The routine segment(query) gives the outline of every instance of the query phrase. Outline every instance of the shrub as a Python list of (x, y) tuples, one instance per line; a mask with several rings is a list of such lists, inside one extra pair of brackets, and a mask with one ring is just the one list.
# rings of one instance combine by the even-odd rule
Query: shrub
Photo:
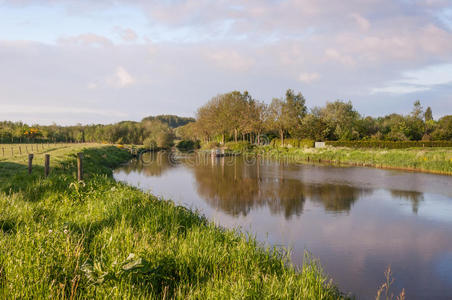
[(201, 148), (204, 149), (213, 149), (220, 146), (218, 142), (214, 141), (209, 141), (211, 142), (205, 142), (201, 144)]
[(229, 142), (225, 144), (225, 147), (229, 150), (233, 151), (234, 152), (245, 152), (252, 149), (253, 147), (253, 145), (248, 142), (244, 141), (239, 141), (237, 142)]
[[(300, 140), (296, 139), (285, 139), (284, 142), (284, 147), (295, 148), (310, 148), (314, 147), (315, 140), (305, 139)], [(276, 138), (271, 141), (271, 145), (275, 147), (281, 147), (281, 143), (280, 139)]]
[(384, 141), (375, 140), (371, 141), (327, 141), (325, 145), (336, 147), (364, 148), (376, 148), (395, 149), (399, 149), (417, 147), (452, 147), (452, 141)]
[(185, 140), (181, 140), (176, 146), (178, 150), (183, 151), (188, 151), (196, 149), (199, 149), (200, 145), (199, 141)]

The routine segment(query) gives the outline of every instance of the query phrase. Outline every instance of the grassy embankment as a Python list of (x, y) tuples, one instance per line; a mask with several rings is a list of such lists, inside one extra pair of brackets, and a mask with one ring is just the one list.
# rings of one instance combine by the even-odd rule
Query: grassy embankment
[(302, 270), (295, 270), (281, 251), (262, 248), (254, 239), (239, 233), (216, 227), (195, 213), (132, 187), (114, 181), (111, 170), (128, 159), (130, 154), (123, 150), (110, 146), (84, 148), (86, 179), (81, 183), (75, 181), (75, 153), (82, 150), (83, 145), (44, 150), (51, 155), (51, 176), (43, 179), (43, 153), (35, 153), (33, 175), (27, 175), (26, 154), (18, 157), (0, 159), (0, 260), (0, 298), (122, 298), (150, 298), (235, 299), (251, 298), (256, 299), (336, 299), (342, 297), (337, 288), (328, 280), (315, 260), (307, 259)]
[(310, 148), (275, 148), (267, 146), (255, 148), (253, 152), (268, 156), (275, 158), (285, 158), (294, 161), (302, 161), (343, 164), (361, 166), (418, 171), (434, 173), (452, 175), (452, 148), (419, 148), (397, 149), (369, 149), (335, 148), (331, 147), (318, 149)]

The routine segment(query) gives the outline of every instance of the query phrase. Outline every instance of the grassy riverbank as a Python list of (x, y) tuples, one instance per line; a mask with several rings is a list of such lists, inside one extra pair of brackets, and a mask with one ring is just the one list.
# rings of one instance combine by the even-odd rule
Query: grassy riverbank
[(267, 146), (268, 147), (260, 147), (253, 150), (254, 152), (276, 158), (285, 158), (296, 161), (303, 161), (333, 163), (337, 163), (362, 166), (399, 169), (452, 175), (452, 148), (419, 148), (397, 149), (367, 149), (335, 148), (331, 147), (318, 149), (310, 148), (301, 149), (299, 148), (275, 148)]
[[(26, 156), (0, 160), (0, 260), (0, 298), (131, 298), (254, 299), (336, 299), (342, 297), (337, 288), (328, 280), (315, 260), (307, 259), (302, 270), (295, 270), (281, 251), (262, 248), (254, 239), (238, 233), (216, 227), (197, 214), (134, 188), (114, 181), (111, 170), (130, 157), (126, 151), (110, 146), (83, 149), (79, 146), (44, 150), (51, 154), (51, 176), (43, 179), (43, 168), (35, 165), (32, 176), (27, 174)], [(84, 151), (86, 179), (82, 184), (75, 181), (75, 152)], [(36, 153), (34, 164), (42, 166), (43, 153)]]

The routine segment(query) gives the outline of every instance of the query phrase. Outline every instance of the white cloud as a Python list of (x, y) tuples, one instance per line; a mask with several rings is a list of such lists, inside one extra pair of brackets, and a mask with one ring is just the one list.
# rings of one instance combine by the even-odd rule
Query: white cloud
[(368, 20), (359, 14), (355, 13), (353, 14), (350, 15), (350, 16), (356, 23), (360, 29), (364, 31), (368, 31), (371, 25), (370, 24), (369, 20)]
[(301, 73), (298, 78), (299, 81), (306, 83), (311, 83), (321, 78), (320, 74), (316, 73)]
[(254, 59), (245, 56), (241, 54), (234, 50), (223, 50), (219, 51), (211, 51), (206, 54), (207, 58), (211, 61), (217, 66), (224, 69), (241, 72), (249, 70), (254, 64)]
[(135, 83), (135, 79), (122, 67), (121, 66), (117, 68), (115, 75), (113, 84), (119, 87), (126, 87)]
[(385, 93), (392, 94), (401, 94), (399, 95), (405, 94), (409, 94), (413, 93), (426, 91), (430, 90), (430, 87), (414, 86), (398, 84), (399, 85), (388, 86), (381, 88), (375, 88), (371, 90), (371, 94)]
[(123, 28), (118, 26), (114, 28), (115, 33), (124, 41), (127, 42), (132, 42), (137, 40), (138, 38), (138, 36), (136, 32), (130, 28)]
[(331, 49), (329, 49), (325, 50), (325, 56), (327, 60), (338, 62), (344, 65), (351, 66), (355, 65), (355, 62), (352, 57), (345, 55), (341, 54), (338, 50), (329, 48)]
[(96, 34), (91, 33), (87, 33), (85, 34), (81, 34), (76, 36), (62, 37), (58, 39), (58, 42), (62, 44), (70, 44), (84, 46), (112, 46), (113, 44), (111, 40), (103, 36)]
[[(359, 105), (363, 113), (375, 114), (375, 101), (381, 93), (392, 93), (380, 98), (391, 99), (383, 110), (390, 112), (413, 93), (420, 93), (429, 89), (429, 93), (439, 93), (430, 97), (433, 110), (442, 101), (441, 112), (452, 113), (450, 92), (437, 88), (435, 84), (447, 84), (446, 75), (411, 74), (412, 70), (424, 70), (427, 66), (439, 64), (452, 64), (452, 31), (448, 24), (451, 3), (447, 0), (356, 0), (342, 1), (320, 0), (248, 0), (147, 1), (105, 0), (80, 4), (84, 1), (65, 0), (58, 4), (58, 13), (47, 13), (56, 7), (53, 0), (6, 0), (5, 10), (0, 10), (0, 27), (11, 28), (1, 37), (6, 41), (0, 41), (0, 103), (30, 104), (32, 100), (41, 103), (74, 106), (74, 104), (108, 106), (140, 119), (145, 114), (175, 112), (190, 115), (213, 95), (235, 89), (248, 90), (258, 99), (269, 101), (287, 88), (301, 88), (310, 106), (323, 105), (324, 101), (340, 98), (350, 99)], [(299, 84), (317, 82), (319, 78), (328, 89), (319, 89), (316, 84)], [(19, 21), (26, 20), (33, 13), (37, 14), (28, 25)], [(15, 6), (14, 15), (6, 8)], [(56, 45), (55, 36), (62, 36)], [(8, 22), (17, 19), (17, 24)]]
[(430, 66), (417, 70), (404, 72), (401, 79), (388, 83), (385, 87), (372, 89), (371, 94), (381, 93), (402, 94), (406, 94), (431, 90), (438, 86), (452, 83), (452, 64), (445, 64), (443, 65), (438, 65)]
[(130, 86), (136, 83), (136, 79), (122, 66), (118, 66), (113, 74), (106, 77), (104, 79), (98, 80), (88, 83), (87, 88), (90, 89), (95, 89), (105, 87), (121, 88), (125, 88)]
[(102, 109), (98, 109), (90, 108), (64, 106), (46, 105), (18, 105), (2, 104), (2, 109), (0, 115), (4, 117), (10, 114), (25, 114), (29, 115), (44, 114), (56, 115), (61, 114), (87, 114), (103, 116), (126, 117), (127, 115), (121, 112)]

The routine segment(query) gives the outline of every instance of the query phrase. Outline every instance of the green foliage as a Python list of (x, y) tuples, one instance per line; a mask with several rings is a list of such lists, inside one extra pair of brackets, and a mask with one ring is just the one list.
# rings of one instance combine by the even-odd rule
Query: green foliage
[(452, 115), (448, 115), (450, 116), (445, 116), (441, 118), (438, 122), (438, 126), (437, 127), (432, 133), (432, 135), (433, 139), (438, 140), (452, 140)]
[(268, 157), (281, 158), (289, 158), (293, 161), (307, 161), (312, 162), (335, 163), (362, 166), (403, 169), (420, 171), (452, 175), (452, 150), (449, 148), (435, 148), (431, 147), (419, 148), (393, 149), (363, 148), (340, 148), (330, 147), (314, 149), (284, 148), (274, 148), (270, 147), (259, 147), (255, 152), (264, 152)]
[[(306, 139), (300, 139), (302, 140), (294, 139), (285, 139), (284, 141), (284, 145), (285, 147), (294, 148), (310, 148), (314, 147), (315, 142), (314, 140)], [(271, 146), (276, 147), (281, 147), (281, 140), (276, 138), (271, 141)]]
[(233, 152), (242, 153), (252, 150), (254, 147), (253, 145), (248, 142), (244, 141), (241, 141), (237, 142), (229, 142), (225, 144), (225, 147), (229, 150)]
[(419, 147), (452, 147), (452, 141), (384, 141), (373, 140), (369, 141), (327, 141), (325, 145), (336, 147), (364, 148), (378, 148), (395, 149), (399, 149)]
[(214, 141), (208, 141), (210, 142), (205, 142), (201, 143), (201, 149), (214, 149), (220, 146), (220, 144), (218, 142)]
[(190, 210), (113, 180), (111, 169), (129, 158), (127, 151), (112, 147), (84, 149), (86, 171), (88, 176), (83, 183), (74, 183), (75, 158), (73, 154), (80, 149), (66, 148), (66, 152), (51, 157), (69, 168), (54, 167), (49, 178), (25, 175), (27, 167), (16, 162), (8, 162), (17, 165), (16, 176), (6, 178), (0, 168), (0, 251), (0, 298), (25, 299), (33, 298), (46, 299), (62, 298), (75, 299), (239, 299), (339, 299), (344, 298), (324, 273), (318, 262), (309, 256), (305, 258), (301, 272), (292, 267), (285, 251), (264, 247), (253, 238), (241, 233), (219, 228)]
[(201, 148), (200, 147), (200, 143), (199, 141), (185, 140), (181, 140), (183, 141), (179, 141), (176, 146), (178, 150), (183, 151), (189, 151), (197, 149)]
[(195, 119), (190, 117), (182, 117), (174, 115), (159, 115), (157, 116), (150, 116), (143, 118), (142, 123), (148, 121), (152, 121), (156, 120), (161, 122), (167, 125), (171, 128), (176, 128), (190, 123), (195, 122)]
[(167, 149), (173, 146), (174, 134), (172, 130), (168, 125), (157, 120), (147, 120), (143, 122), (143, 126), (144, 134), (146, 137), (143, 143), (145, 147), (148, 147), (152, 149), (156, 147), (162, 149)]

